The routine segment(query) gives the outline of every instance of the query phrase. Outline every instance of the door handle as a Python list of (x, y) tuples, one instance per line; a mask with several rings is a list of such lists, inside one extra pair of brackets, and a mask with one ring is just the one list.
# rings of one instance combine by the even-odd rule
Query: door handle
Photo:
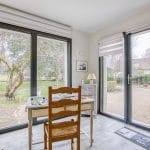
[(128, 81), (128, 85), (130, 85), (131, 78), (129, 73), (127, 79)]

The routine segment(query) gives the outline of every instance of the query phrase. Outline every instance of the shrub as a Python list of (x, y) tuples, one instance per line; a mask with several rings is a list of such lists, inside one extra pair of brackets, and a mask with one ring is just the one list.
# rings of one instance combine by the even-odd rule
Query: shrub
[(117, 84), (117, 82), (115, 81), (107, 81), (107, 92), (114, 92), (116, 88)]

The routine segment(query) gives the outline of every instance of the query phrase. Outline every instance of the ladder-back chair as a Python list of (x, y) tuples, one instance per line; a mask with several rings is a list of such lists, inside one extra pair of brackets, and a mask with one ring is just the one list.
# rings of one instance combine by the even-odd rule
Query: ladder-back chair
[[(74, 146), (74, 139), (77, 139), (77, 150), (80, 150), (80, 122), (81, 102), (81, 86), (77, 87), (79, 88), (66, 87), (62, 87), (55, 89), (54, 89), (51, 87), (48, 88), (48, 122), (46, 123), (44, 123), (44, 150), (52, 150), (52, 143), (55, 142), (67, 140), (71, 140), (71, 149), (73, 150)], [(57, 99), (58, 95), (60, 97)], [(70, 95), (71, 96), (66, 96), (66, 95)]]

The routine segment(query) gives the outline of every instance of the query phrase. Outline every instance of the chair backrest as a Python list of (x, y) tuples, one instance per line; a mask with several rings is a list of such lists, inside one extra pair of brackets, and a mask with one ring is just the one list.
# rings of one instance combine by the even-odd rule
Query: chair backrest
[[(48, 113), (49, 131), (50, 136), (52, 136), (52, 129), (67, 127), (72, 126), (77, 126), (77, 131), (81, 132), (80, 131), (80, 121), (81, 103), (81, 86), (77, 87), (79, 88), (65, 87), (59, 87), (61, 88), (54, 89), (51, 87), (49, 87), (48, 91), (49, 95), (48, 98), (49, 102)], [(53, 120), (56, 118), (60, 118), (73, 117), (76, 116), (76, 121), (72, 121), (70, 118), (69, 121), (64, 121), (58, 123), (60, 124), (55, 123), (54, 125)]]

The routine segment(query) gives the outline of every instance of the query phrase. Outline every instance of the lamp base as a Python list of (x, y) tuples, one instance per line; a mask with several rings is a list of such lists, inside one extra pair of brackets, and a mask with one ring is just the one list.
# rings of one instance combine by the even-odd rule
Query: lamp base
[(90, 80), (90, 84), (94, 84), (94, 81), (92, 80)]

